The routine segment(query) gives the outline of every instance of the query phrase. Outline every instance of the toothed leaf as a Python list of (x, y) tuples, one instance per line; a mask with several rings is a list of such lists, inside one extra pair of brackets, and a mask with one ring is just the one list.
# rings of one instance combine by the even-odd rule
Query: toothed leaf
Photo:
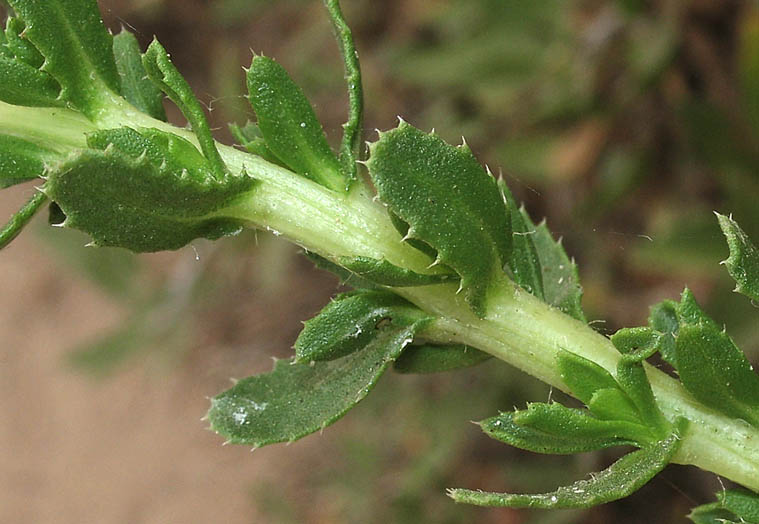
[(490, 437), (521, 449), (544, 454), (573, 454), (624, 445), (635, 445), (635, 439), (630, 437), (645, 433), (645, 427), (621, 421), (605, 421), (589, 416), (586, 411), (568, 408), (559, 404), (530, 404), (526, 411), (518, 411), (514, 413), (504, 413), (481, 422), (482, 429)]
[(741, 521), (731, 512), (721, 507), (720, 503), (711, 503), (713, 504), (704, 505), (694, 508), (688, 516), (689, 519), (696, 524), (757, 524), (755, 523), (748, 523), (745, 521)]
[(53, 76), (62, 87), (61, 98), (92, 119), (112, 95), (107, 92), (120, 93), (120, 81), (114, 60), (111, 36), (103, 24), (96, 0), (9, 0), (8, 2), (25, 25), (25, 38), (32, 42), (45, 58), (43, 70)]
[(157, 40), (153, 40), (142, 58), (143, 67), (151, 79), (179, 108), (190, 124), (196, 136), (202, 152), (208, 162), (209, 167), (217, 179), (223, 179), (226, 174), (226, 167), (217, 149), (205, 114), (201, 105), (187, 82), (171, 61), (167, 52)]
[(681, 434), (684, 429), (684, 423), (680, 423), (678, 428), (665, 439), (624, 456), (602, 472), (592, 475), (590, 479), (578, 481), (568, 486), (561, 487), (553, 492), (541, 494), (519, 494), (493, 493), (460, 489), (451, 490), (449, 494), (455, 501), (483, 506), (554, 509), (587, 508), (606, 503), (628, 496), (642, 487), (667, 465), (679, 447)]
[(232, 388), (213, 398), (209, 418), (212, 429), (234, 443), (261, 446), (277, 442), (292, 441), (319, 430), (334, 422), (365, 397), (392, 361), (398, 357), (406, 344), (413, 338), (415, 326), (385, 330), (364, 349), (334, 361), (297, 364), (290, 361), (278, 361), (272, 372), (242, 380)]
[(510, 191), (502, 179), (497, 182), (501, 192), (508, 206), (512, 210), (510, 214), (512, 235), (512, 246), (510, 255), (507, 261), (512, 273), (515, 282), (532, 294), (544, 301), (544, 297), (541, 264), (533, 240), (536, 230), (533, 224), (525, 219), (526, 212), (517, 212), (518, 207)]
[(295, 344), (296, 362), (324, 361), (336, 359), (362, 349), (387, 330), (396, 331), (424, 320), (426, 316), (423, 312), (408, 302), (394, 294), (382, 291), (357, 291), (352, 293), (340, 295), (331, 302), (315, 317), (305, 323), (304, 327)]
[(85, 150), (69, 158), (50, 173), (45, 192), (62, 210), (66, 216), (64, 225), (89, 233), (96, 245), (124, 247), (139, 252), (178, 249), (198, 237), (213, 239), (240, 231), (241, 223), (223, 216), (223, 210), (244, 193), (251, 190), (256, 181), (246, 177), (229, 177), (223, 181), (207, 180), (202, 182), (176, 173), (163, 172), (147, 158), (135, 159), (115, 150), (103, 151)]
[(341, 143), (339, 159), (344, 176), (350, 180), (357, 179), (357, 161), (360, 157), (363, 117), (363, 91), (358, 52), (355, 46), (351, 30), (344, 18), (338, 0), (324, 0), (331, 19), (345, 67), (345, 76), (348, 86), (349, 110), (349, 119), (343, 126), (344, 131)]
[(57, 81), (48, 74), (16, 59), (0, 56), (0, 100), (13, 105), (51, 107), (64, 105), (63, 101), (59, 99), (61, 88)]
[(743, 419), (754, 425), (759, 426), (759, 378), (745, 356), (725, 332), (710, 324), (699, 324), (695, 325), (681, 325), (676, 341), (676, 356), (678, 373), (685, 388), (696, 398), (706, 405), (731, 416)]
[(396, 266), (385, 260), (380, 260), (367, 257), (340, 257), (339, 264), (360, 277), (380, 285), (398, 287), (419, 286), (443, 283), (458, 279), (456, 275), (446, 274), (422, 274)]
[(511, 234), (508, 208), (502, 198), (495, 181), (479, 164), (468, 148), (451, 146), (438, 137), (426, 134), (404, 122), (399, 127), (382, 135), (372, 146), (368, 169), (381, 200), (387, 204), (392, 212), (410, 226), (409, 235), (421, 240), (437, 251), (439, 261), (459, 273), (465, 297), (475, 313), (482, 317), (485, 313), (485, 303), (490, 286), (502, 273), (502, 268), (508, 259), (511, 246)]
[(145, 113), (159, 120), (166, 121), (166, 113), (163, 104), (163, 93), (148, 76), (142, 62), (142, 56), (138, 42), (134, 35), (125, 29), (115, 36), (113, 42), (113, 49), (116, 65), (121, 81), (121, 92), (125, 99), (135, 107)]
[(36, 144), (12, 136), (0, 134), (0, 188), (4, 188), (42, 176), (45, 169), (45, 163), (54, 161), (57, 157), (54, 152)]
[(179, 136), (154, 129), (143, 129), (139, 131), (127, 127), (114, 129), (97, 131), (88, 135), (87, 140), (89, 147), (96, 149), (105, 150), (110, 147), (123, 153), (133, 159), (137, 159), (144, 155), (152, 165), (156, 167), (162, 172), (178, 175), (185, 171), (189, 177), (200, 182), (213, 180), (215, 176), (208, 161), (201, 154), (194, 145)]
[(696, 507), (688, 517), (697, 524), (728, 524), (732, 523), (759, 524), (759, 495), (747, 491), (731, 490), (725, 490), (717, 494), (718, 502)]
[(717, 214), (720, 226), (727, 240), (730, 252), (729, 257), (724, 261), (730, 274), (737, 283), (736, 291), (754, 300), (759, 300), (759, 251), (746, 234), (731, 217)]
[(542, 273), (542, 282), (544, 294), (544, 299), (547, 303), (556, 307), (565, 313), (583, 322), (587, 322), (581, 305), (582, 291), (576, 264), (568, 257), (562, 245), (555, 241), (545, 222), (536, 226), (531, 220), (523, 207), (521, 211), (527, 229), (536, 232), (530, 236), (537, 254)]
[(491, 358), (489, 354), (465, 345), (436, 345), (426, 344), (408, 346), (394, 364), (394, 370), (399, 373), (410, 374), (424, 374), (444, 372), (466, 368), (479, 364)]
[(283, 162), (297, 173), (335, 191), (345, 191), (349, 182), (347, 178), (343, 176), (338, 159), (330, 148), (321, 126), (308, 100), (302, 91), (289, 76), (283, 67), (270, 58), (256, 55), (247, 74), (247, 82), (250, 102), (257, 116), (258, 126), (270, 150)]
[(6, 26), (4, 34), (5, 38), (5, 47), (8, 52), (7, 56), (12, 57), (38, 70), (44, 63), (44, 58), (36, 47), (26, 38), (22, 36), (25, 26), (24, 22), (18, 18), (9, 17), (6, 21)]

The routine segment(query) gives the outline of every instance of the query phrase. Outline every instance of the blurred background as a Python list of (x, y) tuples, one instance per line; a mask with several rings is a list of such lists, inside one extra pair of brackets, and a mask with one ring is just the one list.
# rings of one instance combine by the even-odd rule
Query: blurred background
[[(212, 243), (200, 241), (178, 252), (136, 256), (122, 250), (85, 248), (87, 239), (74, 232), (47, 228), (42, 218), (0, 256), (0, 523), (156, 523), (179, 522), (272, 523), (682, 523), (690, 507), (710, 501), (720, 484), (716, 476), (673, 465), (631, 498), (588, 511), (548, 513), (455, 506), (445, 495), (445, 487), (472, 487), (502, 491), (547, 491), (609, 464), (619, 452), (553, 457), (522, 453), (487, 438), (470, 421), (550, 396), (549, 388), (495, 361), (458, 373), (424, 376), (386, 375), (369, 398), (322, 435), (258, 450), (226, 446), (200, 422), (211, 396), (230, 386), (229, 379), (270, 370), (272, 356), (286, 358), (304, 320), (316, 313), (339, 288), (335, 278), (312, 268), (295, 247), (261, 232)], [(579, 265), (587, 314), (601, 333), (645, 323), (650, 304), (678, 296), (686, 284), (756, 363), (759, 350), (757, 307), (738, 295), (720, 262), (728, 253), (712, 211), (731, 213), (753, 238), (759, 241), (759, 3), (746, 0), (384, 0), (344, 0), (344, 10), (357, 38), (366, 86), (366, 130), (393, 128), (398, 115), (453, 142), (464, 136), (481, 161), (503, 172), (511, 188), (536, 220), (544, 217)], [(309, 95), (331, 141), (338, 142), (347, 110), (342, 67), (321, 2), (312, 0), (100, 0), (109, 28), (129, 27), (145, 46), (156, 34), (209, 109), (220, 140), (232, 142), (225, 123), (252, 119), (244, 94), (243, 71), (253, 51), (278, 58)], [(31, 185), (4, 190), (0, 203), (3, 220), (33, 192)], [(181, 115), (170, 107), (171, 120), (182, 124)]]

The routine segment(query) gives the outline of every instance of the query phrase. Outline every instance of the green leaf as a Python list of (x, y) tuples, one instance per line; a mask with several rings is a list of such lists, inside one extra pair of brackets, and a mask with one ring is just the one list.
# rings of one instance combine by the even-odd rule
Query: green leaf
[(536, 250), (542, 273), (542, 281), (544, 293), (544, 299), (547, 303), (556, 307), (565, 313), (581, 321), (587, 322), (581, 306), (582, 293), (577, 267), (573, 260), (569, 259), (560, 241), (556, 242), (544, 221), (535, 226), (523, 207), (521, 211), (525, 223), (528, 230), (534, 230), (535, 234), (531, 235), (531, 239)]
[(92, 148), (102, 150), (110, 148), (117, 150), (136, 160), (144, 155), (150, 162), (154, 166), (167, 175), (179, 176), (183, 174), (196, 181), (203, 182), (214, 180), (215, 175), (209, 162), (202, 155), (193, 144), (176, 135), (155, 129), (142, 129), (138, 131), (125, 127), (115, 129), (103, 130), (92, 133), (87, 136), (88, 145)]
[(272, 372), (242, 380), (232, 388), (212, 399), (209, 417), (212, 429), (227, 438), (230, 442), (258, 446), (279, 442), (292, 441), (319, 430), (334, 422), (365, 397), (392, 361), (398, 357), (406, 344), (414, 337), (414, 325), (395, 330), (385, 330), (364, 349), (334, 361), (297, 364), (290, 361), (278, 361)]
[(51, 172), (43, 190), (65, 213), (66, 219), (63, 225), (81, 230), (91, 235), (95, 245), (124, 247), (139, 252), (178, 249), (198, 237), (214, 239), (240, 231), (240, 222), (223, 217), (223, 210), (246, 192), (252, 190), (255, 180), (247, 177), (229, 177), (222, 181), (208, 180), (200, 181), (178, 173), (163, 171), (146, 157), (134, 159), (112, 148), (105, 151), (86, 150), (74, 155)]
[(650, 328), (638, 328), (622, 329), (611, 337), (612, 342), (623, 355), (617, 367), (616, 379), (621, 388), (632, 401), (637, 409), (640, 419), (650, 427), (657, 430), (657, 436), (661, 437), (669, 431), (671, 426), (661, 412), (656, 402), (647, 376), (642, 363), (659, 349), (663, 335)]
[(741, 490), (726, 490), (721, 492), (717, 495), (719, 502), (727, 509), (735, 514), (739, 519), (754, 524), (759, 524), (759, 495)]
[(677, 307), (677, 315), (680, 327), (687, 325), (696, 325), (703, 324), (718, 329), (718, 324), (704, 312), (699, 305), (690, 289), (686, 288), (681, 295), (681, 300)]
[(6, 22), (5, 35), (5, 47), (9, 52), (8, 56), (26, 64), (36, 69), (41, 68), (44, 63), (44, 58), (39, 51), (29, 40), (22, 36), (25, 26), (24, 22), (16, 18), (9, 17)]
[(675, 337), (679, 328), (679, 322), (677, 314), (678, 304), (671, 300), (666, 300), (651, 307), (648, 322), (651, 327), (660, 333), (659, 344), (659, 351), (662, 358), (674, 367), (676, 367), (675, 342)]
[(123, 30), (113, 39), (113, 49), (116, 65), (121, 81), (121, 93), (128, 102), (141, 111), (161, 121), (166, 121), (166, 113), (163, 104), (163, 93), (148, 76), (142, 62), (142, 56), (138, 42), (134, 35), (127, 30)]
[(596, 391), (603, 389), (618, 389), (618, 385), (612, 375), (599, 365), (576, 354), (561, 350), (557, 353), (557, 365), (562, 379), (569, 388), (573, 395), (587, 405), (591, 400)]
[(694, 508), (688, 516), (690, 520), (697, 524), (747, 524), (744, 520), (744, 522), (739, 521), (735, 515), (725, 509), (718, 503), (711, 503), (713, 504), (704, 505)]
[(532, 237), (537, 233), (533, 224), (525, 219), (526, 211), (522, 210), (517, 212), (518, 207), (504, 180), (500, 178), (498, 185), (508, 206), (513, 211), (510, 213), (512, 234), (512, 250), (507, 262), (511, 270), (515, 282), (532, 294), (544, 301), (541, 264)]
[(177, 106), (189, 122), (196, 136), (202, 152), (208, 161), (211, 170), (218, 179), (223, 179), (227, 172), (226, 167), (216, 147), (203, 108), (187, 82), (171, 61), (167, 52), (157, 40), (153, 40), (142, 58), (143, 65), (148, 75)]
[(362, 349), (387, 330), (397, 330), (425, 320), (427, 316), (415, 306), (394, 294), (384, 291), (357, 291), (338, 296), (331, 302), (315, 317), (305, 323), (304, 327), (295, 344), (295, 362), (304, 362), (333, 360)]
[(438, 262), (450, 267), (461, 276), (461, 285), (467, 301), (477, 315), (484, 316), (488, 291), (492, 283), (502, 275), (502, 268), (509, 257), (511, 245), (509, 210), (498, 189), (496, 182), (481, 166), (466, 146), (456, 147), (447, 144), (437, 136), (425, 134), (402, 121), (398, 128), (382, 134), (379, 140), (370, 146), (371, 152), (368, 168), (381, 200), (389, 206), (390, 210), (410, 226), (406, 236), (423, 241), (437, 251)]
[(695, 325), (681, 325), (676, 341), (676, 355), (678, 372), (682, 383), (693, 396), (704, 404), (730, 416), (741, 418), (754, 425), (759, 426), (759, 378), (745, 356), (733, 342), (728, 335), (714, 325), (704, 323)]
[(743, 294), (753, 300), (759, 300), (759, 251), (744, 232), (732, 218), (717, 213), (717, 218), (728, 243), (730, 255), (724, 262), (730, 274), (737, 283), (735, 291)]
[(394, 364), (394, 371), (407, 374), (424, 374), (444, 372), (470, 367), (479, 364), (493, 357), (487, 353), (465, 345), (435, 345), (426, 344), (408, 346)]
[(541, 494), (517, 494), (493, 493), (460, 489), (449, 490), (449, 494), (455, 501), (483, 506), (553, 509), (587, 508), (606, 503), (628, 496), (643, 486), (667, 465), (679, 447), (681, 435), (686, 424), (681, 419), (676, 430), (665, 439), (624, 456), (602, 472), (592, 475), (590, 479), (578, 481), (568, 486), (561, 487), (553, 492)]
[(270, 58), (256, 55), (247, 74), (247, 82), (250, 102), (257, 116), (259, 128), (269, 149), (283, 162), (297, 173), (335, 191), (345, 191), (350, 181), (343, 176), (338, 159), (330, 148), (321, 126), (308, 100), (302, 91), (289, 76), (283, 67)]
[(605, 388), (596, 390), (589, 402), (586, 403), (591, 412), (599, 418), (606, 420), (621, 420), (636, 423), (644, 423), (639, 414), (633, 401), (615, 384), (615, 388)]
[(396, 266), (386, 260), (380, 260), (367, 257), (340, 257), (338, 261), (340, 265), (361, 278), (383, 286), (399, 287), (420, 286), (449, 282), (457, 279), (457, 275), (447, 274), (422, 274)]
[(4, 248), (15, 238), (34, 216), (47, 199), (45, 195), (38, 192), (16, 213), (12, 216), (8, 223), (0, 230), (0, 250)]
[(287, 167), (268, 147), (257, 125), (249, 121), (242, 128), (236, 124), (229, 124), (230, 131), (237, 141), (241, 145), (249, 152), (258, 156), (271, 163), (287, 168)]
[(50, 74), (61, 86), (61, 98), (90, 118), (94, 118), (111, 95), (107, 92), (120, 93), (120, 81), (114, 60), (112, 45), (112, 37), (103, 25), (96, 0), (9, 0), (8, 2), (26, 26), (24, 35), (46, 58), (41, 70)]
[(345, 77), (348, 85), (349, 107), (349, 120), (343, 125), (344, 131), (341, 143), (339, 159), (344, 176), (349, 180), (357, 179), (357, 162), (360, 158), (360, 154), (363, 119), (363, 89), (358, 54), (353, 38), (351, 30), (344, 18), (338, 0), (325, 0), (325, 4), (331, 19), (345, 67)]
[(0, 100), (13, 105), (51, 107), (65, 105), (60, 97), (61, 88), (57, 81), (47, 73), (15, 59), (0, 56)]
[(309, 251), (304, 251), (304, 255), (318, 268), (335, 274), (339, 279), (342, 284), (355, 288), (372, 289), (381, 289), (379, 286), (368, 280), (364, 279), (342, 267), (321, 256)]
[(58, 158), (55, 152), (33, 143), (13, 136), (0, 134), (0, 189), (5, 188), (42, 176), (45, 170), (46, 163), (52, 162)]
[(759, 495), (741, 490), (725, 490), (717, 494), (718, 502), (711, 503), (694, 508), (689, 517), (696, 524), (727, 524), (732, 523), (759, 524)]
[(527, 410), (513, 413), (503, 413), (481, 422), (482, 429), (490, 437), (513, 446), (533, 452), (547, 454), (573, 454), (624, 445), (634, 445), (638, 435), (646, 435), (646, 427), (621, 421), (604, 421), (588, 415), (587, 411), (569, 408), (557, 403), (551, 404), (536, 403), (529, 405)]

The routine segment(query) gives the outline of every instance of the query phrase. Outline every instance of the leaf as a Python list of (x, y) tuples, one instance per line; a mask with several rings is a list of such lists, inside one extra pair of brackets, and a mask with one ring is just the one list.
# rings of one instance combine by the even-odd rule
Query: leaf
[(318, 268), (335, 274), (339, 279), (342, 284), (355, 288), (372, 289), (380, 289), (380, 286), (355, 274), (323, 257), (312, 252), (304, 251), (304, 255)]
[(569, 388), (573, 395), (587, 405), (591, 400), (596, 391), (603, 389), (618, 389), (618, 385), (610, 373), (597, 364), (576, 354), (561, 350), (557, 353), (557, 365), (562, 379)]
[(624, 445), (635, 445), (635, 436), (645, 433), (645, 427), (621, 421), (605, 421), (589, 416), (586, 411), (568, 408), (559, 404), (545, 404), (539, 403), (529, 405), (528, 410), (511, 413), (502, 413), (497, 416), (484, 420), (480, 424), (484, 432), (492, 438), (521, 449), (544, 454), (570, 454), (586, 452)]
[(697, 524), (746, 524), (748, 523), (739, 521), (735, 515), (721, 507), (720, 503), (711, 503), (713, 504), (704, 505), (694, 508), (688, 516), (690, 520)]
[(759, 495), (741, 490), (726, 490), (721, 492), (717, 495), (719, 502), (727, 509), (732, 512), (740, 519), (753, 524), (759, 524)]
[(48, 74), (27, 64), (11, 58), (0, 56), (0, 100), (13, 105), (51, 107), (64, 105), (60, 98), (61, 88), (57, 81)]
[(611, 341), (623, 355), (617, 367), (616, 379), (620, 387), (632, 401), (637, 409), (640, 420), (656, 430), (659, 438), (667, 433), (671, 427), (670, 423), (664, 417), (657, 404), (652, 391), (651, 386), (642, 363), (659, 349), (663, 335), (647, 327), (641, 328), (632, 328), (620, 330), (611, 337)]
[(391, 362), (398, 357), (406, 344), (412, 339), (415, 328), (410, 326), (395, 330), (385, 330), (364, 349), (334, 361), (297, 364), (290, 361), (278, 361), (272, 372), (242, 380), (232, 388), (212, 399), (209, 417), (212, 429), (234, 443), (261, 446), (277, 442), (292, 441), (324, 428), (338, 419), (365, 397)]
[(735, 291), (743, 294), (753, 300), (759, 300), (759, 251), (744, 232), (732, 218), (716, 213), (721, 228), (727, 240), (730, 252), (729, 256), (724, 262), (730, 274), (737, 284)]
[(531, 238), (537, 253), (542, 273), (542, 281), (544, 293), (544, 299), (547, 303), (556, 307), (565, 313), (583, 322), (587, 322), (581, 306), (582, 293), (576, 264), (569, 259), (560, 241), (556, 242), (544, 221), (535, 226), (523, 207), (521, 211), (527, 229), (536, 231)]
[(162, 171), (147, 158), (133, 159), (114, 149), (103, 151), (86, 150), (74, 155), (51, 172), (43, 190), (65, 213), (66, 219), (63, 225), (81, 230), (91, 235), (95, 245), (124, 247), (139, 252), (178, 249), (198, 237), (213, 239), (237, 232), (242, 226), (238, 221), (224, 217), (222, 211), (255, 185), (255, 180), (247, 177), (229, 177), (223, 181), (210, 180), (200, 181), (175, 173)]
[(237, 141), (241, 145), (249, 152), (261, 157), (265, 160), (285, 168), (288, 168), (281, 160), (274, 155), (268, 147), (257, 125), (251, 122), (247, 122), (242, 128), (236, 124), (229, 124), (230, 131)]
[(209, 164), (211, 170), (218, 179), (223, 179), (227, 172), (226, 167), (217, 149), (211, 133), (209, 125), (200, 103), (187, 82), (171, 61), (167, 52), (157, 40), (153, 40), (142, 58), (143, 65), (148, 75), (177, 106), (189, 122), (196, 136), (202, 152)]
[(193, 144), (176, 135), (155, 129), (141, 129), (140, 132), (130, 128), (123, 127), (115, 129), (103, 130), (88, 134), (87, 139), (88, 147), (105, 151), (109, 148), (117, 150), (136, 160), (143, 156), (154, 166), (168, 175), (180, 176), (184, 173), (189, 177), (200, 182), (213, 181), (215, 175), (212, 171), (211, 165), (202, 155)]
[(0, 231), (0, 250), (4, 248), (15, 238), (34, 216), (47, 199), (44, 194), (37, 192), (18, 212), (13, 215), (9, 221)]
[(447, 144), (437, 136), (425, 134), (402, 121), (398, 128), (382, 134), (379, 140), (370, 146), (369, 171), (380, 198), (392, 212), (410, 226), (406, 237), (421, 240), (437, 251), (438, 262), (450, 267), (461, 276), (461, 287), (470, 306), (477, 315), (484, 316), (486, 300), (489, 288), (501, 275), (503, 266), (509, 258), (511, 243), (509, 210), (502, 198), (494, 179), (486, 173), (466, 146), (456, 147)]
[(508, 206), (514, 212), (510, 212), (512, 235), (512, 244), (511, 253), (507, 262), (513, 275), (515, 282), (532, 294), (544, 301), (541, 263), (532, 238), (536, 233), (534, 225), (530, 222), (525, 220), (526, 211), (522, 210), (517, 212), (518, 207), (504, 180), (500, 179), (497, 184)]
[(394, 371), (406, 374), (423, 374), (445, 372), (470, 367), (481, 363), (493, 357), (484, 352), (465, 345), (437, 345), (425, 344), (408, 346), (394, 364)]
[(330, 148), (320, 124), (309, 102), (301, 90), (288, 75), (284, 68), (270, 58), (256, 55), (247, 74), (247, 82), (250, 102), (257, 116), (258, 126), (270, 150), (283, 162), (297, 173), (335, 191), (345, 192), (350, 181), (343, 176), (338, 159)]
[(142, 62), (142, 56), (137, 40), (133, 34), (126, 30), (122, 30), (113, 40), (113, 51), (117, 68), (121, 81), (121, 93), (128, 102), (141, 111), (161, 121), (166, 121), (166, 113), (163, 104), (163, 93), (149, 78)]
[(743, 419), (754, 425), (759, 426), (759, 378), (743, 353), (737, 347), (726, 333), (711, 324), (698, 324), (696, 325), (681, 325), (676, 341), (676, 356), (678, 373), (685, 388), (697, 399), (706, 405), (730, 416)]
[(615, 388), (605, 388), (596, 390), (589, 402), (586, 403), (591, 412), (599, 418), (606, 420), (621, 420), (640, 424), (645, 422), (641, 417), (632, 400), (615, 384)]
[(386, 260), (380, 260), (367, 257), (349, 257), (345, 256), (338, 259), (339, 264), (360, 277), (379, 285), (396, 287), (422, 286), (449, 282), (456, 279), (456, 275), (446, 274), (422, 274), (396, 266)]
[(681, 418), (676, 429), (665, 439), (624, 456), (608, 468), (599, 473), (591, 475), (590, 479), (578, 481), (568, 486), (561, 487), (553, 492), (541, 494), (518, 494), (496, 493), (458, 489), (449, 490), (449, 494), (455, 501), (483, 506), (554, 509), (587, 508), (606, 503), (628, 496), (642, 487), (667, 465), (679, 447), (681, 435), (685, 428), (685, 423)]
[(58, 158), (56, 153), (41, 146), (13, 136), (0, 134), (0, 189), (5, 188), (42, 176), (45, 170), (45, 164)]
[(427, 316), (415, 306), (394, 294), (384, 291), (357, 291), (338, 296), (331, 302), (315, 317), (305, 323), (304, 328), (295, 343), (295, 362), (304, 362), (333, 360), (362, 349), (387, 330), (397, 330), (425, 320)]
[(660, 333), (659, 346), (659, 351), (662, 358), (676, 369), (675, 338), (679, 328), (679, 321), (677, 315), (677, 303), (671, 300), (666, 300), (651, 307), (648, 322), (651, 327)]
[(694, 508), (689, 517), (695, 524), (728, 524), (732, 523), (759, 524), (759, 495), (741, 490), (725, 490), (717, 494), (718, 502), (711, 503)]
[(363, 119), (363, 90), (358, 53), (353, 38), (351, 30), (344, 18), (338, 0), (325, 0), (325, 4), (331, 19), (345, 67), (345, 76), (348, 86), (349, 108), (349, 117), (347, 122), (343, 125), (344, 131), (341, 143), (339, 160), (345, 177), (351, 181), (357, 178), (357, 162), (360, 158), (360, 153)]
[(41, 70), (50, 74), (61, 86), (61, 98), (90, 118), (94, 118), (111, 95), (107, 92), (120, 93), (120, 81), (114, 60), (112, 45), (112, 37), (103, 25), (96, 0), (9, 0), (8, 2), (25, 25), (25, 37), (32, 42), (46, 59)]
[(39, 51), (29, 40), (22, 36), (25, 26), (24, 22), (17, 18), (10, 17), (6, 20), (5, 37), (5, 47), (9, 52), (7, 56), (11, 57), (38, 70), (44, 63), (44, 58)]

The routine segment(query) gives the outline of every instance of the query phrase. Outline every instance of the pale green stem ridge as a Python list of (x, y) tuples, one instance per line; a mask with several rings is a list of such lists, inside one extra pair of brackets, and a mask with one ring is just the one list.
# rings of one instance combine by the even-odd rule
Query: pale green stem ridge
[[(383, 208), (359, 184), (347, 195), (332, 191), (260, 158), (227, 146), (219, 145), (219, 152), (231, 173), (247, 173), (262, 182), (222, 214), (246, 221), (252, 226), (275, 231), (307, 249), (334, 260), (341, 256), (364, 256), (385, 259), (396, 265), (428, 274), (431, 259), (402, 242)], [(439, 318), (421, 334), (430, 341), (463, 343), (481, 349), (553, 386), (566, 390), (557, 368), (556, 355), (559, 350), (566, 350), (591, 360), (615, 374), (619, 355), (609, 339), (582, 323), (545, 304), (503, 277), (492, 289), (488, 298), (486, 318), (477, 318), (457, 290), (457, 285), (440, 285), (412, 288), (396, 288), (396, 292)], [(724, 416), (702, 405), (687, 393), (677, 381), (649, 365), (647, 371), (658, 403), (669, 421), (681, 415), (692, 422), (673, 461), (684, 464), (692, 464), (759, 491), (759, 430), (742, 421)], [(94, 130), (125, 126), (152, 127), (177, 134), (197, 143), (192, 133), (151, 118), (114, 96), (111, 110), (100, 112), (94, 124), (76, 113), (63, 109), (18, 107), (0, 103), (0, 130), (63, 152), (86, 146), (85, 134)]]

